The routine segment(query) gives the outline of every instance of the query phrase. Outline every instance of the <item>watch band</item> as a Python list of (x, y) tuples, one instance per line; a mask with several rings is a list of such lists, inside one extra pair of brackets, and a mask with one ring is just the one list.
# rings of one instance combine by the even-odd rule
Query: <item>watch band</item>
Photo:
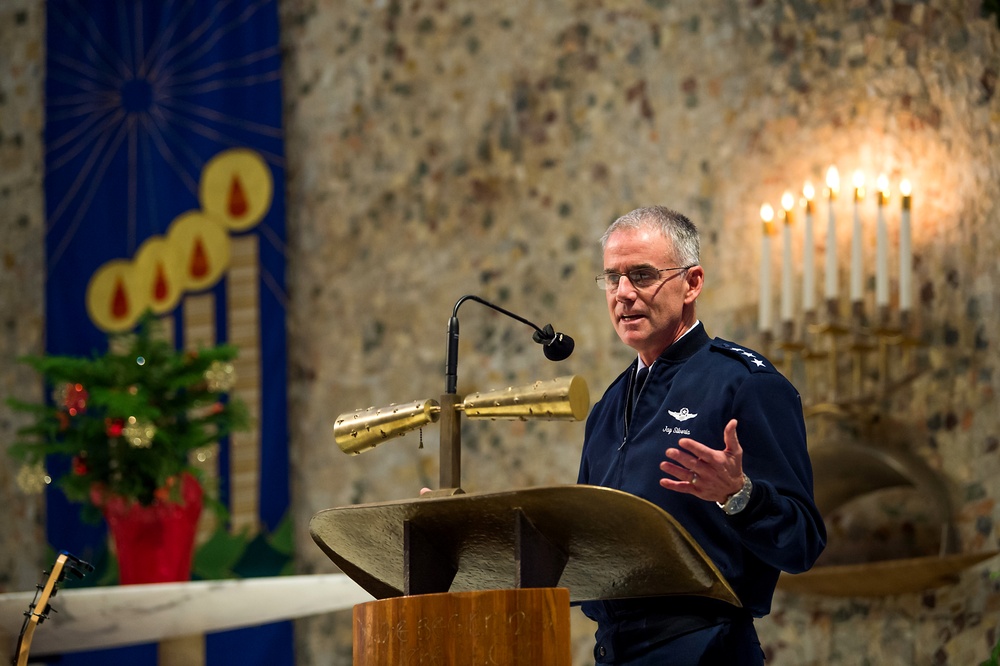
[(717, 502), (717, 505), (728, 515), (734, 515), (742, 511), (748, 505), (752, 491), (753, 485), (748, 476), (744, 472), (743, 477), (743, 485), (741, 489), (727, 498), (725, 502)]

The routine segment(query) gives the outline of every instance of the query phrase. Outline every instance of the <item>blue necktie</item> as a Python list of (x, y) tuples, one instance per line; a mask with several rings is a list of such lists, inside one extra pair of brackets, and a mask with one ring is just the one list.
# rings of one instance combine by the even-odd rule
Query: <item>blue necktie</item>
[(639, 394), (649, 373), (649, 367), (647, 366), (638, 370), (635, 377), (629, 402), (628, 416), (628, 420), (631, 420), (632, 413)]
[(633, 393), (634, 399), (636, 399), (643, 386), (649, 372), (649, 367), (647, 366), (638, 370), (636, 375), (634, 389)]

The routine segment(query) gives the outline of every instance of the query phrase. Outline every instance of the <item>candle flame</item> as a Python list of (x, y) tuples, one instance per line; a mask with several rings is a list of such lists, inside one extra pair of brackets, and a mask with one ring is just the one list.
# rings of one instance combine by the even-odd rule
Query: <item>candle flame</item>
[(807, 201), (812, 201), (815, 195), (815, 190), (813, 186), (810, 181), (806, 181), (803, 187), (803, 195)]
[(903, 196), (910, 196), (911, 192), (911, 182), (907, 179), (903, 179), (900, 184), (900, 191)]
[(878, 190), (886, 196), (890, 193), (889, 184), (887, 176), (884, 174), (880, 174), (877, 179), (877, 186)]
[(772, 222), (774, 218), (774, 210), (770, 204), (765, 203), (761, 206), (760, 213), (761, 218), (763, 222), (768, 223)]
[(835, 195), (839, 192), (840, 182), (839, 172), (835, 166), (831, 165), (828, 169), (826, 177), (826, 183), (831, 192)]
[(786, 191), (782, 196), (781, 201), (782, 208), (787, 212), (792, 210), (794, 206), (795, 201), (794, 197), (790, 191)]
[(854, 200), (856, 204), (862, 201), (865, 195), (865, 177), (863, 172), (859, 169), (853, 173), (852, 179), (854, 188)]

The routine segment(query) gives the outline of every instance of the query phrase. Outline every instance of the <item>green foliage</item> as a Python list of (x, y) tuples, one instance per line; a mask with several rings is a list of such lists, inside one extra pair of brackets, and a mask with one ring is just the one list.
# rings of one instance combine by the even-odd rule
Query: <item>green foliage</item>
[(998, 666), (1000, 663), (1000, 640), (998, 640), (991, 653), (990, 658), (980, 664), (980, 666)]
[(286, 515), (273, 533), (262, 532), (251, 538), (246, 530), (238, 534), (231, 534), (221, 527), (194, 553), (193, 572), (195, 578), (212, 579), (241, 578), (263, 576), (288, 575), (294, 573), (292, 521)]
[(195, 578), (210, 580), (231, 578), (235, 577), (234, 570), (245, 553), (249, 539), (245, 530), (238, 534), (232, 534), (224, 529), (218, 529), (208, 540), (197, 549), (194, 555), (192, 566), (193, 574)]
[(49, 456), (59, 456), (72, 460), (71, 471), (56, 480), (71, 500), (88, 504), (96, 493), (119, 495), (147, 505), (170, 496), (168, 486), (177, 491), (181, 485), (170, 481), (185, 471), (198, 474), (189, 461), (190, 453), (248, 425), (247, 409), (240, 401), (226, 396), (233, 383), (232, 360), (238, 355), (235, 346), (223, 345), (191, 352), (179, 351), (156, 333), (157, 319), (147, 314), (135, 333), (111, 336), (108, 352), (88, 358), (65, 356), (27, 357), (21, 360), (37, 370), (54, 393), (52, 404), (34, 404), (13, 400), (7, 401), (15, 408), (34, 415), (34, 422), (18, 431), (19, 439), (10, 449), (11, 454), (28, 465), (43, 465)]
[[(213, 534), (194, 550), (192, 568), (192, 580), (217, 580), (294, 574), (293, 539), (293, 524), (287, 513), (272, 533), (264, 531), (252, 536), (247, 529), (232, 535), (221, 521)], [(103, 543), (79, 553), (96, 569), (82, 579), (68, 576), (61, 587), (67, 588), (85, 588), (115, 585), (119, 583), (119, 570), (117, 558)], [(50, 545), (45, 561), (54, 562), (58, 553)]]

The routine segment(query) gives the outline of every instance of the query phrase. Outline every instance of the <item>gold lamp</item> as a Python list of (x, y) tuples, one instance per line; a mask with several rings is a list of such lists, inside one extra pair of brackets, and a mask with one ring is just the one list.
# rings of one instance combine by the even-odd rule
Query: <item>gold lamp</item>
[(432, 399), (378, 408), (374, 407), (345, 413), (337, 417), (334, 428), (335, 441), (344, 453), (355, 455), (365, 452), (390, 439), (401, 436), (410, 431), (438, 421), (444, 413), (447, 417), (441, 429), (442, 488), (459, 488), (458, 441), (457, 412), (464, 412), (468, 418), (518, 420), (534, 419), (579, 421), (586, 417), (589, 407), (589, 391), (584, 378), (573, 375), (500, 390), (472, 393), (460, 401), (447, 394), (442, 398), (444, 405)]
[(386, 440), (403, 435), (409, 431), (437, 421), (440, 411), (440, 404), (432, 399), (400, 405), (393, 404), (382, 408), (371, 407), (342, 414), (336, 419), (334, 429), (335, 441), (344, 453), (355, 455), (368, 451)]
[(521, 316), (474, 295), (464, 295), (455, 304), (448, 325), (448, 342), (445, 368), (446, 388), (439, 401), (429, 399), (398, 406), (394, 404), (383, 408), (370, 408), (340, 415), (335, 422), (335, 441), (345, 453), (354, 455), (368, 450), (387, 440), (440, 419), (440, 489), (433, 494), (454, 494), (460, 492), (460, 438), (459, 415), (463, 411), (471, 418), (509, 419), (582, 420), (586, 416), (589, 406), (589, 393), (585, 381), (575, 375), (504, 390), (474, 393), (463, 399), (456, 395), (459, 333), (458, 310), (465, 301), (473, 300), (534, 329), (532, 340), (543, 346), (544, 355), (551, 361), (562, 361), (571, 354), (575, 344), (572, 338), (554, 330), (551, 324), (541, 328)]

